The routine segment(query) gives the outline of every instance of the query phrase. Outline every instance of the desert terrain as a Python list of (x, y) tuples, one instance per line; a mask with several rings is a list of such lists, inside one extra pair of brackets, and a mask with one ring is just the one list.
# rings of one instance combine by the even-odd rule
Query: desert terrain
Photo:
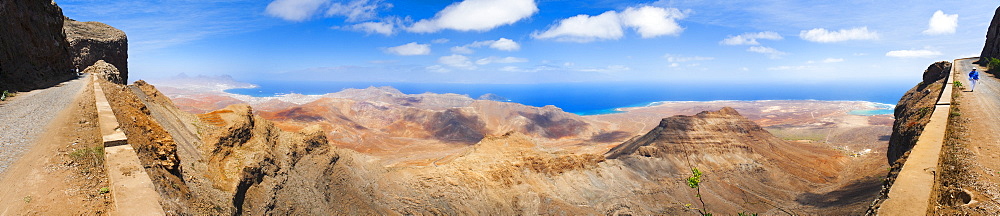
[[(454, 212), (506, 213), (579, 212), (618, 208), (624, 212), (677, 213), (692, 211), (684, 206), (697, 200), (663, 195), (692, 193), (682, 182), (689, 166), (701, 167), (712, 179), (703, 193), (712, 195), (707, 201), (720, 212), (747, 210), (777, 214), (783, 211), (799, 214), (823, 211), (856, 214), (863, 212), (879, 189), (886, 167), (885, 152), (893, 120), (892, 115), (854, 115), (852, 111), (891, 109), (888, 105), (858, 101), (747, 101), (661, 102), (642, 107), (621, 108), (621, 113), (585, 116), (567, 113), (556, 107), (532, 107), (515, 103), (473, 99), (469, 96), (453, 94), (405, 94), (390, 87), (351, 89), (323, 95), (285, 95), (274, 97), (254, 97), (223, 92), (228, 88), (254, 86), (222, 77), (213, 79), (191, 78), (199, 87), (185, 86), (185, 78), (151, 82), (180, 110), (193, 114), (203, 125), (195, 128), (232, 128), (231, 115), (258, 115), (276, 129), (307, 134), (323, 131), (325, 139), (341, 159), (350, 158), (353, 166), (363, 167), (365, 178), (381, 179), (350, 193), (358, 197), (409, 197), (405, 203), (367, 203), (373, 212), (384, 212), (378, 206), (409, 206), (411, 213)], [(682, 128), (678, 131), (706, 136), (688, 144), (675, 140), (670, 145), (691, 145), (671, 154), (652, 154), (645, 145), (691, 136), (675, 134), (657, 138), (641, 138), (663, 128), (676, 126), (662, 123), (676, 115), (722, 119), (696, 123), (710, 125), (749, 124), (745, 127), (703, 131), (705, 127)], [(469, 191), (487, 192), (474, 200), (547, 200), (542, 208), (513, 203), (496, 204), (455, 202), (454, 196), (467, 197)], [(617, 189), (571, 182), (594, 177), (602, 185), (647, 185), (629, 189)], [(658, 204), (625, 203), (590, 197), (598, 195), (604, 197), (632, 197)], [(638, 140), (649, 140), (630, 150), (612, 149)], [(703, 112), (729, 109), (718, 117)], [(512, 194), (535, 194), (528, 197), (508, 197)], [(733, 140), (724, 137), (744, 137), (750, 140)], [(649, 185), (654, 182), (673, 186), (663, 187)], [(426, 185), (440, 180), (446, 185)], [(451, 204), (419, 204), (425, 202), (442, 202)], [(452, 191), (441, 194), (425, 190)], [(485, 181), (487, 185), (466, 185)], [(467, 179), (471, 175), (487, 179)]]

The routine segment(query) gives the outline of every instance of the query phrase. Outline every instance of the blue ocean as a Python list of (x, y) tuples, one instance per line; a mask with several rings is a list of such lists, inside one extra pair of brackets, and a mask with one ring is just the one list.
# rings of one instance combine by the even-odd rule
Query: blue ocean
[[(553, 105), (569, 112), (581, 115), (591, 115), (615, 113), (615, 108), (645, 106), (653, 102), (666, 101), (762, 100), (796, 100), (867, 101), (894, 105), (905, 92), (916, 83), (899, 83), (895, 84), (873, 83), (800, 84), (689, 84), (637, 83), (589, 83), (525, 84), (456, 84), (340, 82), (286, 81), (259, 81), (254, 83), (258, 88), (225, 90), (230, 93), (262, 97), (293, 93), (314, 95), (337, 92), (347, 88), (366, 88), (372, 86), (391, 86), (406, 94), (435, 93), (452, 93), (468, 95), (473, 98), (489, 93), (505, 98), (512, 102), (535, 106)], [(857, 115), (892, 114), (891, 108), (866, 111), (858, 111)]]

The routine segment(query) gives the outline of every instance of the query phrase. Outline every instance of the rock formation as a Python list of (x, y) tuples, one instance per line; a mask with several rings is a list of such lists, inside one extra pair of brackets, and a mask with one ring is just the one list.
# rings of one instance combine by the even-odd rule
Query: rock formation
[(77, 69), (83, 70), (84, 68), (101, 60), (113, 65), (120, 70), (119, 77), (113, 79), (117, 80), (122, 80), (117, 84), (124, 84), (128, 80), (127, 47), (127, 38), (124, 32), (106, 24), (98, 22), (81, 22), (66, 18), (63, 25), (67, 40), (71, 49), (73, 66)]
[(83, 69), (103, 59), (112, 64), (120, 71), (113, 80), (120, 80), (122, 85), (127, 79), (127, 40), (123, 32), (105, 24), (96, 22), (77, 22), (64, 17), (61, 10), (54, 1), (40, 0), (1, 1), (0, 4), (0, 52), (0, 91), (5, 90), (24, 91), (48, 87), (75, 77), (75, 69)]
[(124, 76), (115, 65), (109, 64), (102, 60), (98, 60), (97, 62), (83, 70), (82, 72), (91, 74), (100, 78), (117, 84), (121, 84), (125, 83)]
[(952, 66), (951, 62), (943, 61), (929, 65), (923, 74), (923, 81), (905, 93), (898, 103), (894, 111), (895, 119), (893, 126), (893, 132), (890, 138), (889, 148), (887, 154), (888, 163), (891, 164), (895, 163), (907, 153), (915, 144), (924, 127), (929, 120), (930, 115), (934, 109), (934, 105), (939, 98), (941, 89), (946, 85), (943, 78), (950, 73)]
[(998, 7), (995, 12), (994, 16), (988, 28), (986, 36), (986, 41), (983, 49), (980, 55), (981, 61), (980, 59), (979, 64), (985, 66), (987, 63), (986, 58), (1000, 58), (1000, 7)]
[(75, 77), (71, 70), (70, 53), (68, 43), (62, 30), (64, 21), (62, 11), (52, 0), (18, 0), (16, 1), (0, 1), (0, 48), (0, 91), (5, 90), (23, 91), (51, 86)]

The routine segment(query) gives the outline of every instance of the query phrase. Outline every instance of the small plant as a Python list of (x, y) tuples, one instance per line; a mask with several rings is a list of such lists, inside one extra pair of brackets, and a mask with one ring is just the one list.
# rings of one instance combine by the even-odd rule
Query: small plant
[[(696, 196), (701, 204), (702, 208), (692, 208), (702, 215), (705, 216), (710, 216), (713, 214), (708, 211), (700, 192), (700, 183), (702, 182), (701, 177), (703, 173), (697, 168), (691, 168), (692, 176), (686, 179), (689, 187), (696, 189)], [(690, 208), (690, 204), (684, 205)]]
[(0, 101), (5, 101), (8, 96), (10, 93), (6, 90), (5, 90), (1, 93), (0, 94)]
[(956, 111), (952, 111), (954, 112), (951, 112), (951, 116), (956, 117), (962, 116), (961, 115), (961, 113)]
[(98, 168), (103, 167), (104, 159), (104, 150), (102, 145), (94, 147), (78, 149), (68, 154), (70, 158), (75, 164), (82, 165), (81, 173), (90, 173), (91, 168)]
[(963, 86), (963, 84), (962, 83), (958, 81), (954, 81), (953, 83), (953, 87), (956, 88), (962, 88)]
[(32, 200), (32, 196), (29, 195), (22, 198), (22, 200), (26, 203), (30, 203)]
[(106, 194), (110, 192), (110, 189), (107, 187), (103, 187), (99, 189), (99, 193), (102, 194)]
[(996, 69), (1000, 69), (1000, 59), (989, 57), (991, 58), (987, 58), (988, 61), (987, 66), (991, 70)]

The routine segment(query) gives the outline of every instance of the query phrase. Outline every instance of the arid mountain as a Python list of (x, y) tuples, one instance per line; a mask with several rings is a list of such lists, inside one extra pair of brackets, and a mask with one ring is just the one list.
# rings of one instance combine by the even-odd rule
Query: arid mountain
[[(175, 150), (151, 148), (152, 152), (175, 152), (178, 163), (155, 162), (153, 167), (164, 167), (165, 172), (151, 172), (164, 192), (173, 211), (191, 214), (290, 214), (294, 215), (365, 214), (639, 214), (685, 214), (693, 212), (683, 204), (698, 204), (694, 191), (683, 182), (692, 166), (706, 171), (702, 192), (709, 209), (717, 213), (756, 212), (773, 215), (785, 211), (795, 214), (838, 213), (859, 212), (870, 201), (859, 197), (878, 189), (856, 184), (865, 176), (840, 173), (860, 161), (816, 144), (787, 142), (773, 136), (732, 109), (664, 119), (665, 124), (611, 152), (622, 152), (612, 159), (543, 143), (569, 139), (589, 140), (590, 124), (577, 128), (565, 126), (587, 120), (552, 107), (529, 107), (517, 104), (491, 101), (474, 101), (467, 107), (432, 110), (371, 101), (356, 101), (352, 99), (323, 98), (307, 105), (276, 112), (259, 112), (273, 117), (257, 116), (247, 105), (235, 105), (203, 114), (193, 115), (178, 111), (170, 100), (145, 83), (136, 83), (137, 93), (157, 121), (140, 124), (159, 124), (174, 137)], [(415, 150), (432, 156), (420, 163), (412, 162), (386, 166), (384, 157), (340, 147), (335, 142), (348, 139), (362, 140), (366, 136), (387, 140), (398, 139), (397, 146), (382, 144), (383, 149)], [(398, 133), (444, 142), (455, 137), (465, 137), (464, 131), (479, 131), (482, 137), (475, 142), (451, 144), (464, 147), (441, 151), (413, 141), (387, 135)], [(280, 129), (300, 124), (304, 126), (291, 133)], [(482, 133), (490, 128), (510, 131), (497, 134)], [(659, 153), (644, 155), (643, 150), (625, 151), (621, 149), (644, 149)], [(285, 123), (271, 123), (269, 117)], [(521, 119), (500, 123), (501, 119)], [(334, 113), (321, 116), (310, 113)], [(184, 182), (168, 181), (183, 178)]]
[[(537, 139), (542, 143), (553, 145), (569, 143), (584, 143), (602, 134), (592, 126), (592, 121), (554, 107), (532, 107), (514, 103), (478, 100), (473, 100), (465, 96), (444, 94), (405, 95), (391, 88), (370, 88), (362, 90), (350, 90), (329, 95), (349, 95), (354, 94), (359, 96), (324, 97), (309, 103), (271, 111), (258, 111), (262, 117), (275, 121), (279, 127), (294, 131), (312, 125), (319, 125), (326, 131), (331, 144), (375, 155), (396, 155), (397, 159), (385, 161), (389, 163), (410, 162), (418, 164), (427, 163), (426, 159), (441, 157), (440, 153), (452, 153), (476, 143), (486, 136), (503, 134), (510, 131), (522, 133)], [(623, 136), (604, 138), (603, 143), (619, 142), (627, 138)], [(413, 154), (399, 155), (398, 152), (412, 152)], [(275, 102), (262, 102), (262, 107)]]

